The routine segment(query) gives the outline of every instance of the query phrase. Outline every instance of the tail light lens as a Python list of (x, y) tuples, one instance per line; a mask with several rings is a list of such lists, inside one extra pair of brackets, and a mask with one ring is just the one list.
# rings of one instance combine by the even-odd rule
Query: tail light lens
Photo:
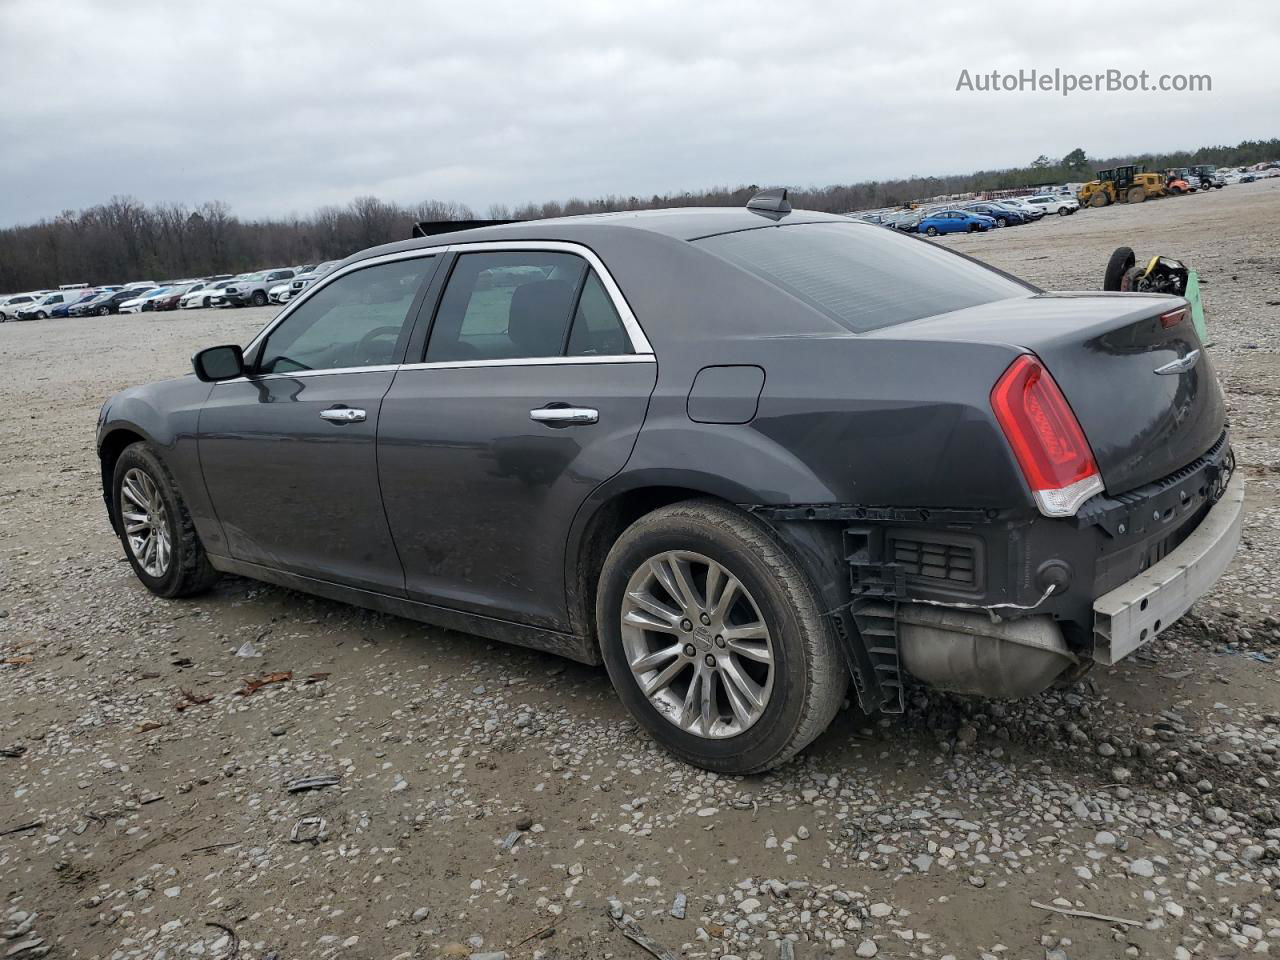
[(992, 408), (1031, 489), (1040, 512), (1048, 517), (1073, 516), (1083, 502), (1103, 489), (1103, 483), (1086, 437), (1061, 390), (1038, 358), (1025, 354), (1016, 359), (998, 380), (991, 393)]

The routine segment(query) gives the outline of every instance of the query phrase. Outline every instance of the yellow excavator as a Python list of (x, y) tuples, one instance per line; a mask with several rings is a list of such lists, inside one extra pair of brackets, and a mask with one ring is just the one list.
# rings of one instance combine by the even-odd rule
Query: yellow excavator
[(1134, 165), (1127, 165), (1097, 171), (1097, 179), (1086, 183), (1078, 190), (1077, 198), (1082, 206), (1101, 207), (1116, 203), (1139, 203), (1148, 199), (1165, 196), (1166, 192), (1164, 181), (1160, 174), (1148, 172)]

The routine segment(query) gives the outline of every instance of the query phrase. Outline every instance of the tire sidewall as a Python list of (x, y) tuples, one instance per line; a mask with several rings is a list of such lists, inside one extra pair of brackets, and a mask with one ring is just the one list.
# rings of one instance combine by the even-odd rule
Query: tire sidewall
[[(152, 451), (143, 443), (136, 443), (127, 448), (117, 460), (112, 479), (112, 504), (118, 527), (117, 533), (128, 561), (138, 579), (152, 592), (163, 597), (176, 596), (181, 586), (184, 560), (182, 540), (176, 525), (180, 506), (166, 470)], [(163, 576), (158, 578), (149, 575), (135, 558), (128, 542), (122, 515), (121, 490), (124, 476), (131, 469), (140, 469), (146, 472), (155, 484), (164, 503), (171, 545), (171, 556), (169, 565)]]
[[(678, 756), (705, 768), (726, 771), (767, 766), (770, 758), (784, 752), (804, 708), (804, 686), (809, 682), (798, 615), (766, 565), (737, 538), (712, 533), (705, 525), (674, 517), (650, 524), (619, 541), (604, 562), (597, 599), (597, 627), (606, 668), (617, 693), (630, 713), (652, 736)], [(622, 643), (620, 618), (623, 596), (630, 577), (647, 559), (672, 550), (694, 551), (721, 563), (741, 581), (756, 603), (773, 640), (775, 658), (773, 688), (763, 716), (747, 730), (735, 737), (720, 739), (703, 738), (688, 733), (666, 720), (641, 692), (628, 663)]]

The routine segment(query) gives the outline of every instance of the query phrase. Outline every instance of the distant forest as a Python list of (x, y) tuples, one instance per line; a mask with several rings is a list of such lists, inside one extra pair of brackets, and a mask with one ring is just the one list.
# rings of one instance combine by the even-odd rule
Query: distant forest
[[(249, 220), (237, 217), (226, 203), (211, 201), (192, 207), (181, 204), (146, 205), (131, 197), (119, 197), (82, 211), (67, 211), (39, 223), (0, 229), (0, 292), (15, 292), (73, 282), (101, 284), (139, 279), (164, 280), (340, 258), (365, 247), (408, 237), (416, 221), (470, 219), (477, 217), (527, 219), (673, 206), (740, 205), (764, 186), (752, 184), (646, 197), (613, 195), (587, 200), (577, 198), (518, 206), (494, 205), (479, 213), (462, 203), (433, 201), (407, 207), (370, 197), (356, 198), (344, 207), (323, 207), (306, 217)], [(1178, 152), (1093, 159), (1080, 147), (1058, 160), (1042, 155), (1024, 167), (944, 176), (861, 182), (817, 188), (792, 188), (791, 201), (794, 207), (840, 213), (898, 205), (912, 199), (951, 194), (1065, 183), (1091, 179), (1094, 170), (1126, 163), (1144, 164), (1150, 169), (1206, 163), (1221, 166), (1240, 166), (1280, 159), (1280, 138)]]

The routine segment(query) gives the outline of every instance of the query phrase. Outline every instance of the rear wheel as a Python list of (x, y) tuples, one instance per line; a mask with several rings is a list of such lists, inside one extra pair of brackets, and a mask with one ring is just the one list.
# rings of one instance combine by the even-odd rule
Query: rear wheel
[(1146, 198), (1146, 194), (1144, 188), (1135, 186), (1129, 189), (1126, 196), (1129, 203), (1142, 203)]
[(722, 773), (745, 774), (766, 770), (794, 756), (826, 728), (843, 700), (849, 677), (809, 579), (764, 524), (724, 504), (695, 500), (661, 509), (635, 522), (614, 544), (603, 565), (597, 597), (597, 625), (603, 657), (614, 687), (627, 709), (663, 746), (687, 762)]
[(1121, 291), (1121, 281), (1127, 271), (1134, 266), (1136, 259), (1133, 250), (1125, 245), (1115, 249), (1108, 262), (1104, 275), (1104, 291)]
[(113, 475), (112, 492), (118, 534), (135, 575), (152, 593), (168, 598), (186, 596), (206, 590), (219, 576), (210, 564), (187, 509), (167, 468), (144, 441), (126, 447), (117, 460)]

